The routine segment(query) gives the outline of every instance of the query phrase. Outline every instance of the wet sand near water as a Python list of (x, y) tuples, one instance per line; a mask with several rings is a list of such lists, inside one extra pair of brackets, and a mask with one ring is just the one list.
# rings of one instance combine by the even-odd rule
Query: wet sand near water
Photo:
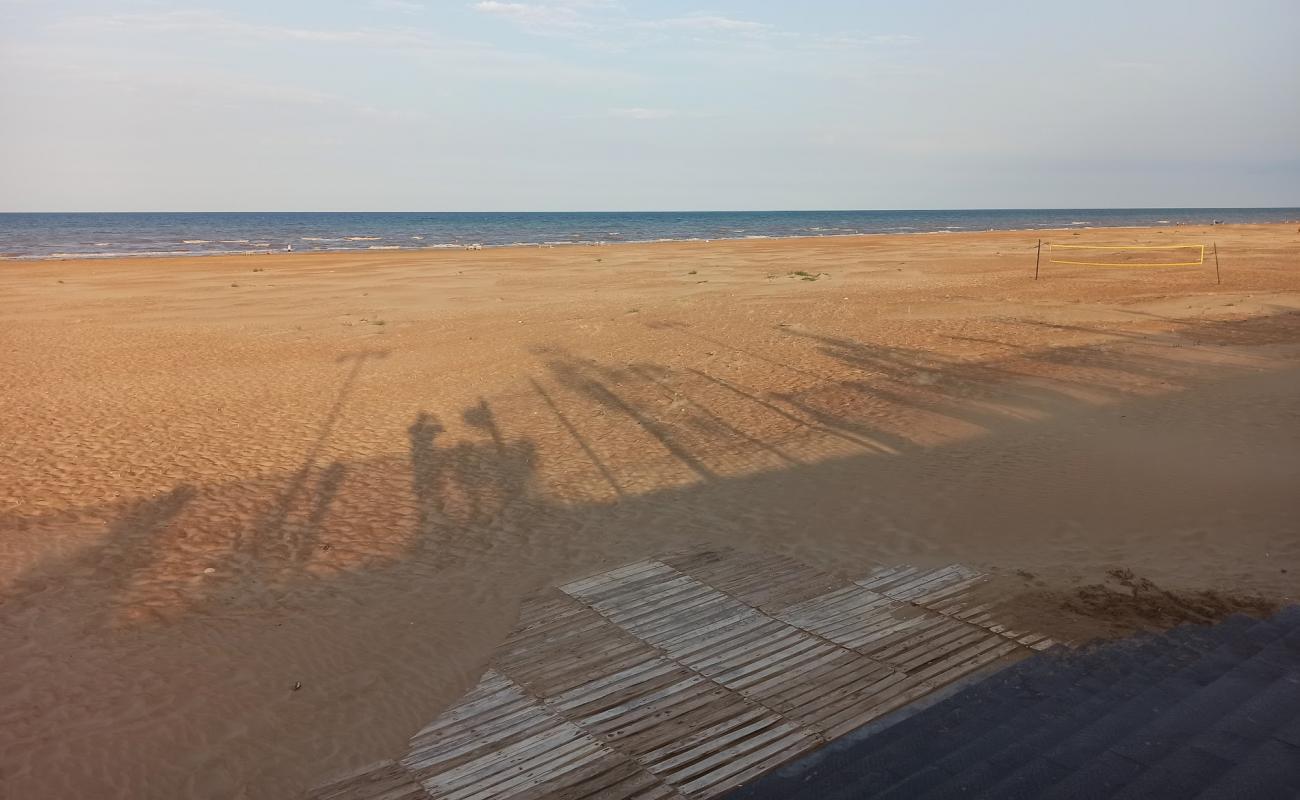
[(997, 573), (1039, 631), (1079, 639), (1296, 600), (1300, 562), (1300, 238), (1293, 224), (1046, 232), (1044, 238), (1077, 244), (1218, 242), (1224, 283), (1216, 286), (1213, 265), (1165, 270), (1103, 270), (1047, 264), (1033, 281), (1035, 231), (611, 246), (0, 263), (0, 794), (15, 797), (291, 797), (339, 772), (402, 752), (407, 737), (474, 683), (530, 592), (671, 549), (712, 547), (782, 554), (848, 576), (875, 564), (960, 562)]

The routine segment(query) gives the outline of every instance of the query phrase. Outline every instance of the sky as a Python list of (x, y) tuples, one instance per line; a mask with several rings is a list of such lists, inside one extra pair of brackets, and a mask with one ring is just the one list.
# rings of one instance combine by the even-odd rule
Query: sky
[(416, 210), (425, 211), (1018, 208), (1300, 206), (1300, 2), (1289, 0), (1003, 2), (700, 0), (351, 0), (193, 0), (0, 0), (0, 211)]

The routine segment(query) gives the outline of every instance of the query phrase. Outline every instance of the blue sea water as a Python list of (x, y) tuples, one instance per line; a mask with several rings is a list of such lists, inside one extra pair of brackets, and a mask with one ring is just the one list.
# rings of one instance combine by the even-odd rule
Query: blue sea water
[(1178, 225), (1183, 224), (1284, 222), (1300, 219), (1300, 208), (1260, 209), (1113, 209), (852, 211), (429, 213), (416, 212), (184, 213), (0, 213), (0, 258), (24, 259), (158, 255), (194, 255), (249, 252), (360, 250), (486, 246), (582, 244), (671, 240), (703, 240), (840, 235)]

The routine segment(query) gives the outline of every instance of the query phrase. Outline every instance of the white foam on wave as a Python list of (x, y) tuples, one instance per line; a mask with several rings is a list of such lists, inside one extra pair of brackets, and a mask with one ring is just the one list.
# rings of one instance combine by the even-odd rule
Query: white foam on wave
[(383, 237), (375, 236), (351, 236), (343, 238), (348, 241), (374, 241), (381, 240)]
[(182, 240), (182, 244), (193, 245), (206, 244), (213, 243), (209, 240), (199, 240)]
[(366, 249), (375, 250), (394, 250), (403, 249), (398, 245), (371, 245)]
[(186, 250), (171, 250), (169, 251), (140, 251), (136, 252), (124, 251), (87, 253), (83, 252), (63, 253), (53, 253), (34, 260), (59, 259), (98, 259), (144, 257), (191, 256), (197, 255), (192, 251)]

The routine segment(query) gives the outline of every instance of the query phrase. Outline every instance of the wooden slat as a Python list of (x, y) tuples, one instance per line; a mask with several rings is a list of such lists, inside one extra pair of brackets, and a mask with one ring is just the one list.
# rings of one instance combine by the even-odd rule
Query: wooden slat
[(654, 800), (658, 798), (714, 798), (768, 770), (972, 672), (1055, 644), (1049, 637), (1008, 626), (996, 584), (987, 576), (957, 564), (928, 570), (909, 566), (881, 566), (855, 582), (829, 575), (785, 556), (721, 552), (681, 554), (638, 562), (545, 591), (521, 608), (520, 619), (477, 686), (413, 737), (404, 756), (339, 779), (317, 790), (313, 800)]
[(828, 598), (827, 607), (820, 609), (808, 603), (801, 606), (799, 614), (781, 616), (785, 621), (847, 647), (857, 648), (864, 643), (874, 640), (881, 631), (900, 629), (914, 624), (921, 614), (904, 605), (864, 590), (845, 590), (846, 596), (835, 596)]
[(951, 585), (983, 577), (974, 571), (959, 565), (951, 565), (935, 569), (923, 570), (910, 567), (874, 572), (856, 583), (862, 587), (885, 595), (898, 600), (909, 601), (935, 593)]
[(592, 728), (593, 732), (622, 751), (640, 758), (662, 746), (680, 741), (714, 725), (754, 715), (777, 717), (772, 711), (750, 703), (733, 693), (719, 690), (711, 685), (704, 684), (650, 706), (642, 707), (640, 716), (630, 714), (612, 721), (606, 726)]
[(539, 797), (548, 800), (655, 800), (659, 798), (681, 798), (679, 794), (655, 776), (641, 768), (639, 764), (621, 757), (613, 757), (585, 767), (566, 776), (560, 785), (542, 784), (532, 791), (516, 795), (512, 800), (532, 800)]
[(450, 769), (435, 771), (425, 771), (421, 781), (426, 788), (449, 795), (460, 793), (473, 793), (522, 773), (530, 771), (539, 763), (549, 762), (562, 764), (597, 752), (600, 748), (579, 729), (572, 725), (554, 724), (548, 729), (503, 748), (489, 752)]
[(693, 554), (663, 559), (666, 563), (693, 577), (750, 605), (771, 613), (848, 583), (845, 579), (821, 571), (784, 555), (759, 555), (725, 551)]
[(660, 656), (587, 682), (549, 698), (548, 706), (563, 712), (577, 711), (600, 699), (623, 691), (627, 688), (646, 684), (655, 685), (691, 677), (690, 673), (674, 662)]
[[(757, 774), (816, 747), (821, 742), (798, 730), (760, 737), (765, 746), (755, 750), (748, 750), (755, 740), (748, 740), (741, 746), (734, 747), (711, 758), (708, 763), (712, 768), (697, 777), (680, 784), (680, 790), (688, 796), (701, 797), (714, 797), (738, 784), (747, 774)], [(676, 784), (670, 777), (669, 782)]]
[(390, 759), (363, 768), (341, 777), (318, 789), (312, 796), (316, 800), (426, 800), (429, 796), (424, 789), (404, 767)]
[(634, 592), (644, 588), (653, 588), (662, 575), (676, 574), (674, 570), (658, 561), (648, 560), (624, 569), (610, 571), (594, 578), (576, 582), (560, 587), (561, 591), (571, 596), (584, 596), (594, 602), (622, 593)]

